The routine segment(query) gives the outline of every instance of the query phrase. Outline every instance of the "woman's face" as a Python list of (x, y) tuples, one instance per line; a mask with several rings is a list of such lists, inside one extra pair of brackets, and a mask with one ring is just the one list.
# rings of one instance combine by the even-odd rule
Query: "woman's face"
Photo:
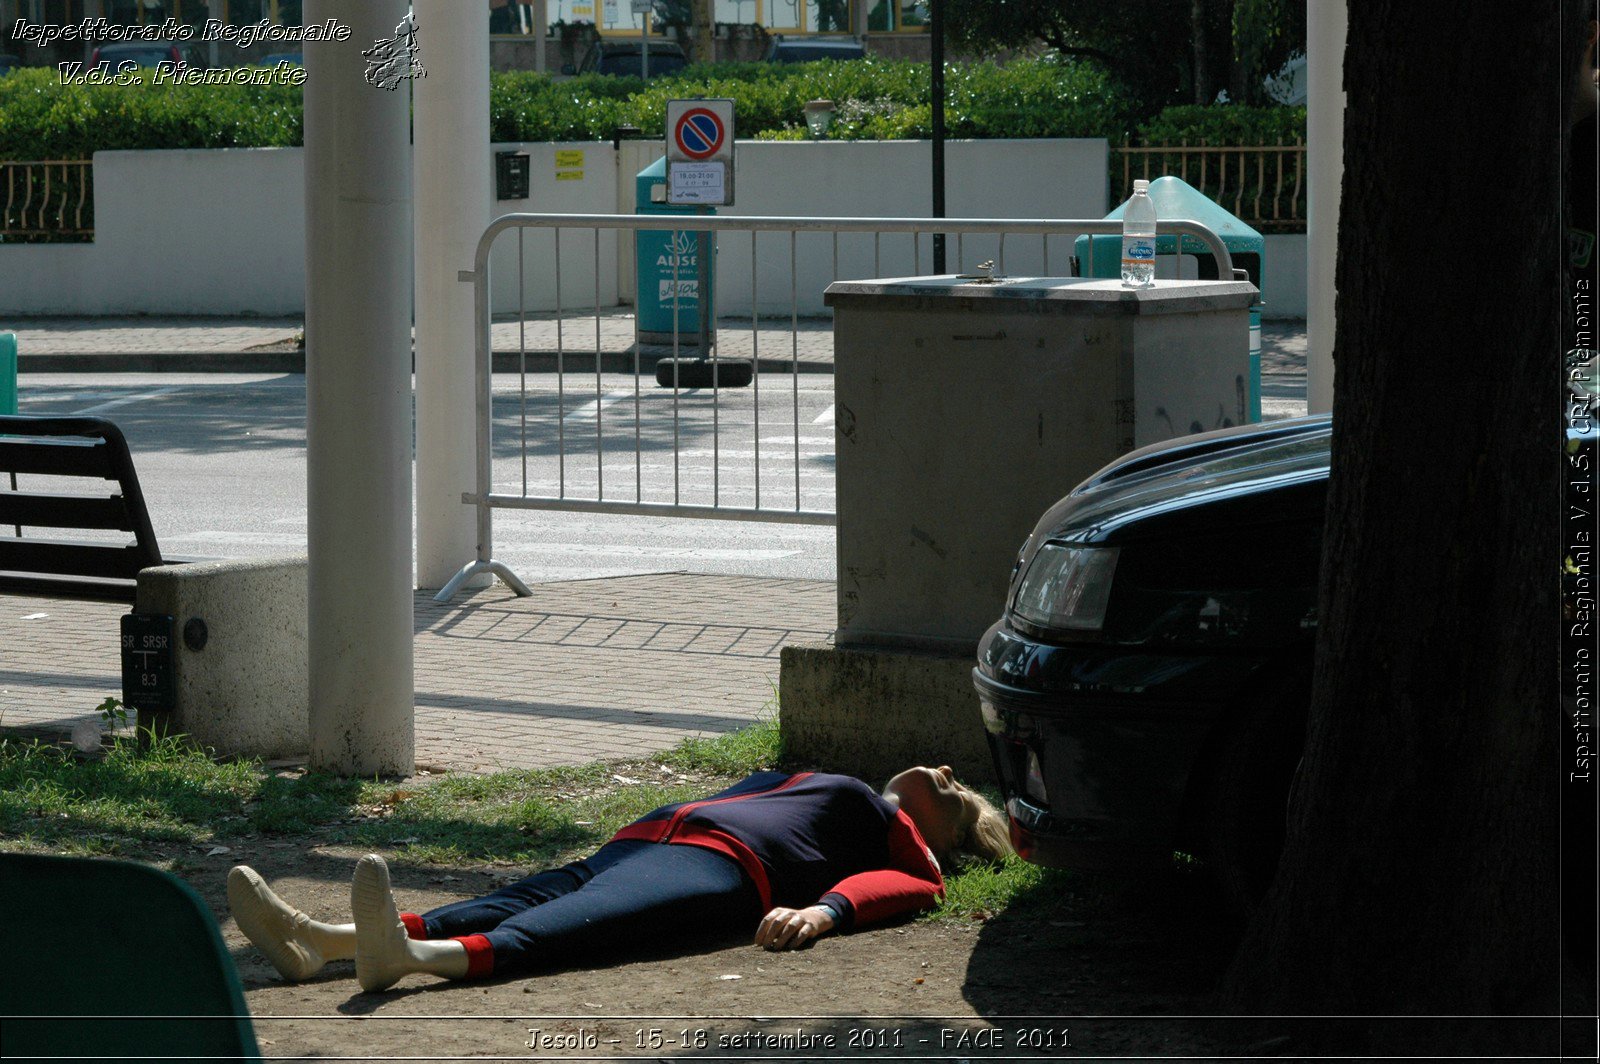
[(971, 792), (954, 780), (952, 768), (947, 765), (934, 768), (921, 766), (906, 770), (892, 778), (885, 787), (883, 794), (911, 818), (927, 843), (937, 852), (943, 854), (953, 850), (978, 818), (979, 808)]

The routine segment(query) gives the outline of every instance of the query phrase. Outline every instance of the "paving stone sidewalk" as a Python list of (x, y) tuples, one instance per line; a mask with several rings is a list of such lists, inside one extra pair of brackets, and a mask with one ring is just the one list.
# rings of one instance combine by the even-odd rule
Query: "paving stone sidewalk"
[[(531, 599), (517, 599), (498, 586), (441, 607), (419, 593), (416, 602), (417, 763), (420, 767), (474, 771), (579, 763), (598, 758), (644, 756), (688, 736), (732, 731), (769, 710), (777, 683), (779, 649), (784, 643), (823, 640), (835, 625), (833, 583), (677, 573), (536, 585)], [(116, 620), (126, 605), (0, 594), (0, 729), (65, 736), (109, 695), (120, 695)], [(249, 361), (291, 346), (301, 319), (191, 318), (36, 319), (0, 322), (0, 330), (17, 330), (25, 370), (46, 370), (28, 358), (59, 356), (91, 364), (50, 368), (136, 371), (249, 368)], [(723, 319), (723, 351), (785, 360), (794, 356), (823, 372), (833, 366), (831, 320), (803, 318), (793, 337), (786, 320), (762, 321), (752, 343), (751, 322)], [(1263, 404), (1270, 418), (1305, 412), (1306, 325), (1294, 321), (1263, 324)], [(583, 371), (582, 354), (596, 351), (596, 318), (592, 315), (556, 322), (554, 318), (494, 324), (498, 369), (521, 348), (546, 356), (561, 346)], [(610, 359), (631, 362), (633, 320), (625, 313), (600, 317), (598, 349)]]
[[(20, 369), (25, 372), (151, 372), (166, 369), (186, 371), (294, 372), (303, 369), (303, 354), (297, 345), (304, 324), (301, 318), (129, 317), (101, 318), (40, 318), (0, 320), (0, 330), (17, 333)], [(630, 372), (637, 339), (632, 312), (609, 310), (600, 314), (532, 315), (520, 322), (514, 316), (496, 318), (491, 329), (497, 372), (516, 371), (525, 357), (530, 372), (580, 371), (592, 368), (596, 350), (602, 353), (607, 372)], [(798, 366), (803, 373), (832, 367), (832, 318), (773, 317), (732, 317), (718, 319), (717, 350), (723, 357), (760, 358), (763, 372)], [(649, 370), (657, 359), (674, 355), (672, 343), (638, 343), (641, 366)], [(694, 338), (685, 333), (677, 352), (680, 357), (695, 356)]]
[[(781, 645), (825, 639), (835, 623), (833, 583), (675, 573), (533, 585), (533, 596), (519, 599), (500, 584), (441, 606), (419, 592), (415, 616), (416, 761), (419, 769), (479, 772), (583, 763), (597, 759), (646, 756), (691, 736), (732, 732), (772, 712)], [(81, 721), (99, 719), (95, 709), (106, 696), (119, 696), (118, 619), (126, 604), (0, 593), (0, 730), (63, 738)]]
[[(303, 369), (303, 356), (294, 345), (303, 328), (302, 318), (193, 317), (39, 318), (0, 320), (0, 330), (17, 333), (21, 369), (25, 372), (115, 371), (124, 372), (231, 370), (244, 372), (291, 372)], [(604, 368), (611, 372), (630, 372), (635, 344), (634, 319), (630, 312), (611, 310), (598, 315), (533, 315), (523, 322), (504, 317), (491, 325), (497, 372), (511, 372), (520, 367), (525, 351), (530, 372), (591, 370), (597, 349), (604, 357)], [(802, 372), (830, 369), (833, 361), (831, 318), (733, 317), (718, 319), (718, 349), (724, 357), (760, 357), (763, 373), (797, 364)], [(1291, 320), (1262, 323), (1263, 375), (1304, 375), (1306, 362), (1305, 322)], [(641, 365), (648, 370), (657, 358), (672, 355), (672, 345), (644, 344), (639, 347)], [(692, 358), (695, 349), (679, 347), (679, 355)]]

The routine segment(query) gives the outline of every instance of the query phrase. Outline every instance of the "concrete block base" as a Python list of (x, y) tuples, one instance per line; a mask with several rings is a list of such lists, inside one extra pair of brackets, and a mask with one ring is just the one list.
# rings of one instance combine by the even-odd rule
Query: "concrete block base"
[[(136, 612), (171, 615), (178, 638), (175, 654), (175, 709), (169, 713), (140, 712), (140, 728), (153, 727), (158, 734), (182, 733), (222, 756), (284, 757), (302, 755), (309, 749), (306, 558), (300, 556), (163, 566), (142, 570), (137, 581)], [(192, 618), (201, 620), (205, 628), (205, 643), (199, 650), (186, 645), (183, 631)]]
[(829, 771), (855, 775), (875, 783), (909, 766), (950, 764), (962, 780), (987, 784), (995, 781), (971, 674), (974, 662), (970, 654), (951, 654), (862, 645), (799, 644), (782, 647), (780, 670), (780, 729), (789, 756)]

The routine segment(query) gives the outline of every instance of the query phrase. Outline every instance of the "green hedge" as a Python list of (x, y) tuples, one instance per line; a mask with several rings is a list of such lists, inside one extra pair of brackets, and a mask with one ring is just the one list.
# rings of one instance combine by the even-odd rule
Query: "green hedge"
[[(607, 140), (617, 125), (637, 125), (646, 137), (663, 137), (666, 100), (698, 95), (734, 97), (739, 134), (745, 138), (804, 139), (801, 108), (808, 99), (827, 98), (839, 105), (832, 139), (923, 139), (931, 134), (927, 64), (871, 58), (862, 61), (795, 65), (721, 64), (693, 66), (673, 77), (652, 81), (592, 75), (562, 80), (531, 72), (497, 72), (490, 77), (491, 136), (494, 141)], [(295, 86), (62, 86), (53, 70), (22, 70), (0, 79), (0, 159), (84, 159), (99, 150), (294, 146), (302, 139), (301, 92)], [(1046, 60), (951, 65), (946, 74), (948, 136), (960, 138), (1105, 137), (1118, 144), (1131, 137), (1142, 143), (1262, 143), (1304, 134), (1304, 108), (1172, 107), (1135, 129), (1133, 107), (1092, 65)]]
[[(929, 69), (925, 63), (875, 59), (789, 66), (757, 63), (701, 65), (653, 82), (592, 75), (556, 83), (527, 72), (496, 75), (491, 91), (491, 136), (498, 141), (538, 141), (558, 139), (608, 139), (615, 124), (635, 125), (648, 137), (664, 137), (665, 104), (669, 99), (699, 96), (734, 98), (737, 129), (741, 136), (770, 139), (804, 139), (802, 107), (809, 99), (832, 99), (838, 108), (830, 139), (912, 139), (930, 136)], [(963, 138), (1121, 136), (1129, 127), (1133, 110), (1092, 67), (1050, 62), (1020, 62), (1001, 67), (988, 63), (951, 65), (946, 76), (948, 136)]]
[(0, 78), (0, 158), (45, 160), (86, 158), (99, 150), (178, 148), (262, 147), (298, 145), (302, 142), (302, 112), (300, 88), (292, 86), (61, 86), (55, 70), (27, 69)]
[(1147, 145), (1176, 145), (1245, 146), (1306, 143), (1306, 109), (1302, 106), (1251, 107), (1238, 105), (1170, 106), (1138, 126), (1135, 133), (1135, 142)]

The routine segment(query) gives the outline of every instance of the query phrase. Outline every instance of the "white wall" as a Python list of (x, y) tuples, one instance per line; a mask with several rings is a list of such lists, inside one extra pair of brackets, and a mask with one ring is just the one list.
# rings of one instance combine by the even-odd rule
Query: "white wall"
[(1265, 274), (1263, 284), (1265, 305), (1261, 316), (1265, 319), (1305, 319), (1307, 315), (1307, 290), (1308, 248), (1306, 234), (1272, 234), (1265, 237)]
[[(96, 153), (95, 159), (96, 241), (87, 245), (0, 245), (0, 314), (295, 314), (304, 311), (304, 212), (302, 150), (287, 148)], [(740, 142), (736, 150), (736, 202), (724, 215), (899, 217), (926, 215), (931, 209), (928, 142)], [(1106, 145), (1100, 140), (952, 141), (947, 148), (947, 212), (951, 217), (1098, 218), (1106, 214)], [(522, 149), (531, 155), (531, 197), (525, 201), (493, 201), (493, 213), (634, 213), (634, 175), (663, 153), (659, 141), (635, 141), (614, 152), (608, 142), (497, 145), (491, 150)], [(789, 314), (789, 238), (784, 233), (758, 236), (752, 280), (750, 236), (732, 233), (723, 237), (717, 268), (720, 313)], [(930, 240), (920, 240), (920, 265), (913, 265), (910, 236), (883, 236), (876, 264), (871, 235), (839, 236), (839, 278), (907, 275), (932, 270)], [(1266, 317), (1305, 316), (1305, 240), (1304, 236), (1269, 236)], [(569, 311), (589, 310), (596, 304), (594, 232), (570, 229), (562, 235), (562, 305)], [(833, 240), (827, 234), (801, 234), (796, 243), (799, 313), (822, 314), (821, 293), (833, 278)], [(632, 238), (607, 232), (599, 239), (599, 302), (602, 309), (634, 301)], [(524, 306), (530, 313), (555, 307), (554, 236), (529, 232), (524, 237)], [(516, 312), (516, 235), (507, 232), (495, 243), (491, 269), (495, 313)], [(1015, 276), (1046, 272), (1041, 237), (1010, 237), (1005, 242), (1004, 269)], [(995, 239), (948, 240), (948, 268), (999, 257)], [(1048, 273), (1066, 273), (1071, 242), (1057, 237), (1050, 241)]]
[(93, 244), (72, 246), (0, 244), (0, 314), (300, 314), (304, 305), (304, 197), (301, 149), (226, 149), (208, 150), (99, 152), (94, 156), (95, 238)]

